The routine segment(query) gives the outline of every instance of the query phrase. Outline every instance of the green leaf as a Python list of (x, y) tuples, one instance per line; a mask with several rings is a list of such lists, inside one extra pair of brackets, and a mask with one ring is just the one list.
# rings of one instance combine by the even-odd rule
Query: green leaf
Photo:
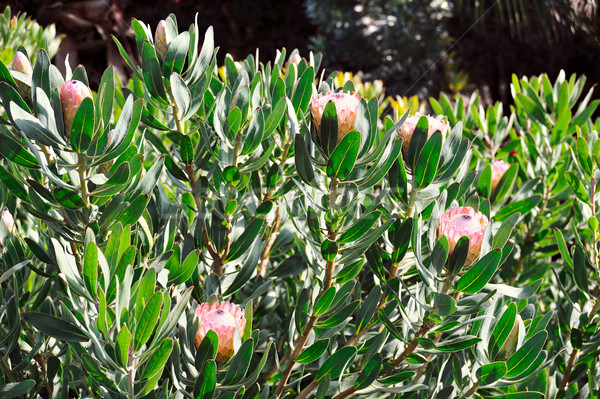
[(492, 185), (492, 172), (489, 164), (484, 167), (484, 168), (479, 176), (477, 187), (477, 193), (482, 197), (486, 198), (490, 198)]
[(507, 195), (511, 193), (514, 185), (516, 181), (518, 173), (518, 164), (512, 164), (503, 175), (495, 189), (492, 193), (490, 199), (493, 204), (495, 204), (503, 200)]
[(530, 391), (525, 392), (524, 391), (520, 392), (489, 396), (484, 397), (487, 399), (544, 399), (547, 397), (543, 393)]
[(494, 218), (495, 221), (502, 221), (506, 220), (509, 216), (517, 212), (524, 216), (532, 209), (541, 201), (541, 195), (534, 195), (530, 197), (513, 203), (512, 202), (507, 205), (497, 212)]
[(98, 363), (92, 356), (85, 352), (81, 357), (82, 363), (85, 369), (90, 376), (98, 385), (108, 389), (114, 392), (118, 392), (118, 389), (114, 382), (103, 372)]
[(593, 163), (592, 159), (590, 155), (590, 151), (586, 140), (583, 136), (576, 139), (576, 144), (574, 150), (577, 159), (581, 167), (588, 175), (592, 175), (592, 169)]
[(123, 325), (117, 336), (115, 348), (115, 352), (116, 358), (119, 364), (123, 367), (128, 367), (129, 363), (128, 358), (131, 347), (131, 343), (132, 335), (128, 329), (127, 325)]
[(169, 270), (169, 279), (168, 283), (178, 285), (187, 282), (197, 268), (200, 254), (199, 250), (191, 251), (182, 264)]
[(470, 335), (466, 335), (460, 337), (443, 342), (436, 344), (435, 349), (444, 352), (457, 352), (468, 348), (476, 344), (482, 340), (481, 338)]
[(570, 109), (566, 108), (566, 109), (558, 111), (558, 117), (554, 126), (551, 133), (551, 143), (554, 148), (560, 143), (567, 133), (572, 114)]
[(123, 225), (135, 225), (143, 213), (149, 200), (148, 195), (141, 195), (134, 199), (130, 204), (118, 218), (116, 222), (120, 222)]
[(559, 228), (554, 228), (554, 234), (561, 256), (566, 263), (570, 270), (572, 271), (574, 270), (573, 261), (570, 255), (566, 242), (562, 233)]
[(517, 312), (516, 304), (512, 301), (496, 323), (492, 332), (488, 345), (488, 350), (491, 359), (494, 359), (499, 352), (511, 331), (513, 329)]
[(544, 279), (541, 278), (522, 288), (514, 287), (503, 284), (488, 284), (485, 286), (491, 290), (495, 290), (499, 293), (516, 299), (526, 299), (532, 297), (537, 291), (540, 287)]
[(101, 120), (103, 125), (107, 126), (112, 115), (115, 88), (114, 77), (114, 66), (110, 66), (104, 71), (98, 89), (95, 106), (96, 106), (95, 112), (97, 120)]
[(461, 271), (466, 261), (468, 255), (469, 249), (469, 236), (464, 236), (459, 239), (450, 255), (449, 254), (447, 269), (451, 274), (456, 275)]
[(163, 298), (161, 292), (156, 292), (149, 300), (142, 312), (135, 330), (134, 337), (134, 350), (137, 352), (148, 340), (154, 331), (160, 314), (163, 302)]
[(589, 197), (584, 185), (583, 184), (580, 179), (568, 170), (565, 174), (565, 177), (575, 195), (577, 196), (577, 198), (586, 204), (590, 203)]
[(417, 185), (420, 189), (426, 187), (432, 182), (437, 170), (441, 152), (442, 144), (442, 135), (440, 131), (436, 131), (427, 141), (424, 145), (418, 157), (414, 173)]
[(295, 162), (296, 170), (301, 179), (306, 183), (310, 185), (315, 185), (315, 176), (313, 167), (312, 162), (305, 143), (304, 138), (300, 134), (296, 134), (294, 144)]
[(375, 380), (378, 377), (383, 361), (381, 353), (376, 353), (365, 365), (363, 369), (354, 383), (354, 389), (359, 390), (369, 387)]
[(381, 297), (381, 289), (377, 284), (371, 291), (364, 301), (362, 305), (357, 313), (356, 318), (356, 327), (355, 332), (357, 334), (365, 328), (374, 316), (377, 307), (380, 301)]
[(332, 153), (329, 159), (326, 170), (327, 175), (331, 177), (336, 177), (341, 180), (345, 180), (353, 170), (361, 143), (361, 137), (359, 133), (355, 131), (347, 133)]
[(84, 256), (83, 269), (83, 274), (84, 282), (89, 293), (91, 293), (93, 298), (97, 298), (98, 282), (98, 252), (96, 244), (94, 242), (90, 242), (86, 247)]
[(327, 319), (323, 321), (320, 321), (315, 324), (316, 328), (325, 329), (331, 328), (337, 326), (346, 321), (346, 320), (356, 309), (359, 305), (360, 301), (357, 300), (349, 304), (340, 310), (335, 312), (332, 316)]
[(208, 330), (204, 338), (201, 342), (196, 351), (195, 360), (195, 365), (198, 370), (200, 370), (203, 368), (207, 361), (214, 360), (218, 350), (218, 336), (216, 332), (212, 330)]
[(274, 107), (272, 111), (267, 118), (264, 129), (263, 136), (265, 138), (269, 137), (273, 131), (274, 131), (281, 121), (285, 113), (286, 109), (286, 98), (281, 98)]
[(338, 378), (348, 364), (352, 362), (357, 352), (357, 348), (353, 346), (349, 346), (341, 349), (328, 358), (323, 364), (319, 370), (315, 379), (315, 380), (319, 381), (328, 374), (332, 380)]
[(74, 324), (69, 321), (57, 318), (47, 314), (32, 312), (25, 312), (22, 317), (30, 324), (41, 332), (58, 340), (69, 342), (87, 342), (89, 338), (86, 333)]
[(165, 338), (161, 343), (148, 362), (147, 366), (142, 375), (141, 380), (150, 379), (157, 375), (162, 374), (165, 364), (169, 357), (173, 348), (173, 338)]
[(186, 56), (188, 52), (190, 37), (189, 32), (185, 31), (175, 37), (168, 45), (168, 46), (163, 65), (163, 72), (165, 77), (171, 77), (172, 73), (182, 74)]
[(383, 378), (379, 380), (378, 381), (386, 385), (394, 385), (399, 384), (413, 377), (416, 373), (415, 371), (402, 371), (402, 372)]
[(59, 187), (54, 190), (53, 195), (59, 204), (68, 209), (78, 209), (86, 207), (86, 206), (79, 194), (75, 191), (63, 187)]
[(474, 294), (480, 291), (490, 280), (492, 278), (498, 267), (501, 259), (501, 250), (493, 250), (487, 254), (476, 263), (460, 278), (456, 284), (456, 290), (468, 294)]
[(421, 116), (412, 134), (409, 145), (406, 160), (409, 166), (414, 170), (416, 169), (417, 165), (417, 161), (423, 148), (428, 140), (428, 130), (429, 126), (427, 116)]
[(493, 237), (493, 241), (492, 246), (493, 249), (503, 248), (506, 243), (510, 237), (513, 229), (519, 219), (521, 215), (518, 213), (514, 213), (505, 220), (500, 227), (496, 232)]
[(580, 290), (586, 293), (588, 292), (589, 286), (587, 266), (586, 267), (587, 262), (585, 254), (583, 249), (579, 245), (575, 245), (574, 249), (573, 260), (573, 273), (574, 279), (576, 284)]
[(241, 125), (242, 119), (242, 111), (236, 105), (229, 113), (227, 117), (227, 125), (226, 135), (230, 140), (234, 140), (235, 137), (239, 131)]
[(313, 90), (313, 84), (315, 76), (314, 68), (308, 67), (303, 73), (299, 80), (296, 88), (292, 98), (292, 103), (297, 116), (299, 116), (302, 114), (306, 114), (307, 109), (311, 99)]
[(324, 108), (320, 128), (320, 135), (319, 133), (321, 147), (326, 155), (332, 154), (338, 144), (338, 123), (336, 106), (334, 101), (330, 100)]
[(322, 314), (326, 313), (334, 299), (336, 292), (336, 287), (331, 287), (326, 290), (316, 303), (313, 310), (313, 316), (319, 316)]
[(340, 238), (336, 240), (340, 244), (348, 243), (354, 241), (363, 237), (365, 233), (369, 231), (378, 220), (382, 213), (379, 209), (364, 215), (356, 222), (340, 235)]
[(7, 159), (16, 164), (23, 166), (27, 168), (36, 169), (40, 167), (37, 160), (21, 143), (6, 135), (0, 135), (0, 154)]
[(225, 385), (231, 385), (240, 381), (245, 375), (248, 369), (254, 348), (254, 340), (251, 338), (244, 341), (229, 364), (229, 368), (222, 383)]
[(0, 386), (0, 398), (13, 398), (20, 397), (27, 394), (28, 392), (36, 386), (36, 382), (31, 379), (26, 380), (14, 383), (6, 383)]
[(476, 372), (476, 376), (479, 381), (481, 386), (489, 385), (495, 382), (501, 378), (505, 375), (507, 371), (507, 367), (505, 362), (493, 362), (495, 363), (486, 364), (480, 367)]
[(321, 245), (321, 253), (324, 259), (329, 262), (333, 261), (338, 253), (338, 247), (337, 243), (328, 239), (324, 239)]
[(194, 390), (194, 394), (196, 399), (210, 399), (214, 397), (216, 386), (216, 372), (217, 368), (214, 360), (210, 360), (205, 364), (204, 368), (201, 373), (198, 377), (195, 384)]
[(70, 133), (71, 143), (74, 150), (80, 153), (84, 153), (89, 147), (92, 141), (92, 137), (94, 132), (94, 106), (93, 101), (90, 97), (85, 97), (78, 108), (72, 124)]
[(111, 197), (119, 193), (123, 188), (130, 180), (130, 176), (131, 172), (129, 162), (124, 162), (119, 165), (110, 178), (103, 184), (97, 187), (90, 195), (94, 197)]
[(457, 308), (456, 307), (456, 302), (454, 298), (448, 295), (441, 293), (435, 293), (435, 306), (437, 311), (440, 316), (446, 316), (456, 312)]
[(329, 344), (329, 339), (323, 339), (317, 341), (303, 351), (297, 358), (296, 362), (303, 364), (311, 363), (311, 362), (315, 361), (321, 357), (327, 348)]
[(518, 376), (528, 368), (530, 364), (532, 364), (539, 355), (545, 344), (548, 333), (545, 330), (538, 333), (528, 340), (506, 361), (507, 369), (506, 378), (510, 378)]
[(16, 196), (18, 198), (25, 202), (30, 202), (29, 196), (27, 191), (24, 185), (19, 182), (15, 177), (7, 171), (4, 167), (0, 165), (0, 181), (5, 185), (9, 192)]
[(142, 66), (143, 80), (148, 90), (152, 96), (154, 98), (165, 104), (168, 104), (167, 95), (163, 81), (159, 62), (156, 56), (153, 46), (147, 41), (145, 41), (142, 46), (141, 54), (142, 60)]
[(230, 250), (225, 259), (225, 262), (229, 262), (237, 259), (244, 253), (245, 253), (254, 241), (257, 236), (261, 233), (266, 223), (264, 218), (256, 218), (249, 223), (246, 227), (243, 232), (238, 238), (231, 246)]
[(255, 239), (255, 241), (248, 245), (250, 248), (249, 253), (243, 265), (223, 294), (225, 296), (232, 294), (243, 287), (247, 283), (254, 272), (258, 262), (261, 253), (262, 243), (260, 236)]

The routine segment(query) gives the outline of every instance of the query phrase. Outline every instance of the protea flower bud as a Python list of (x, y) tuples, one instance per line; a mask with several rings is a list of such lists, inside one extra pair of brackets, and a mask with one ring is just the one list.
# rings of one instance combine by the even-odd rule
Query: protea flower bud
[(75, 80), (71, 80), (64, 83), (61, 89), (60, 95), (62, 106), (64, 125), (66, 134), (69, 135), (72, 127), (73, 120), (80, 105), (84, 98), (88, 97), (93, 98), (90, 90), (83, 82)]
[(205, 302), (197, 306), (194, 319), (199, 319), (198, 331), (195, 338), (195, 345), (198, 347), (210, 329), (217, 333), (219, 339), (218, 348), (218, 352), (216, 358), (217, 363), (224, 364), (233, 356), (234, 352), (233, 342), (235, 334), (240, 334), (245, 327), (246, 321), (244, 314), (240, 307), (232, 303), (225, 301), (225, 302), (209, 304)]
[[(418, 122), (422, 115), (422, 114), (418, 112), (408, 117), (399, 129), (401, 138), (403, 139), (403, 147), (402, 149), (405, 155), (408, 150), (411, 139)], [(432, 136), (436, 131), (440, 131), (444, 137), (449, 128), (449, 122), (443, 120), (441, 116), (434, 117), (426, 115), (428, 122), (428, 138)]]
[(1, 214), (0, 218), (5, 225), (7, 229), (10, 233), (14, 233), (14, 220), (12, 215), (8, 210), (4, 210)]
[(490, 164), (492, 175), (492, 192), (495, 190), (504, 173), (508, 170), (511, 165), (505, 161), (499, 160), (494, 161)]
[(11, 67), (12, 70), (20, 72), (30, 77), (33, 75), (33, 71), (32, 66), (28, 58), (21, 51), (17, 51), (14, 56)]
[(302, 58), (299, 54), (300, 53), (295, 53), (294, 55), (290, 57), (289, 63), (292, 64), (298, 65), (301, 62)]
[(476, 261), (480, 252), (484, 234), (488, 223), (488, 218), (483, 214), (467, 206), (452, 206), (443, 213), (439, 220), (438, 229), (438, 238), (445, 236), (449, 244), (449, 255), (453, 251), (457, 243), (461, 237), (465, 236), (469, 237), (469, 250), (466, 263), (468, 266)]
[(167, 50), (166, 36), (165, 27), (166, 25), (164, 20), (160, 20), (158, 24), (156, 29), (155, 36), (155, 47), (157, 54), (160, 59), (164, 60)]
[(311, 112), (318, 136), (320, 137), (321, 126), (321, 122), (325, 106), (330, 101), (334, 101), (336, 108), (338, 123), (338, 143), (349, 132), (354, 129), (359, 104), (362, 97), (357, 93), (350, 94), (350, 93), (339, 92), (335, 93), (331, 92), (327, 92), (324, 96), (322, 93), (312, 97), (311, 104)]
[[(13, 216), (11, 214), (8, 210), (5, 210), (1, 213), (0, 218), (5, 225), (7, 229), (10, 234), (14, 233), (15, 229)], [(4, 238), (0, 243), (0, 248), (4, 248)]]

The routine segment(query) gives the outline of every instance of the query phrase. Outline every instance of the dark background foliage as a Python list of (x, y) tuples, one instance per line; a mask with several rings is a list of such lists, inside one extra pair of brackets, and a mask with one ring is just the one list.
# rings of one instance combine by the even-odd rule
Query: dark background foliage
[(547, 72), (553, 80), (562, 68), (568, 73), (586, 74), (589, 86), (600, 79), (597, 61), (600, 56), (600, 20), (598, 2), (594, 0), (527, 1), (521, 0), (505, 2), (491, 1), (476, 2), (455, 0), (450, 2), (361, 0), (341, 1), (291, 0), (287, 1), (253, 0), (196, 1), (192, 0), (65, 0), (9, 0), (1, 3), (10, 4), (14, 11), (24, 11), (43, 24), (56, 23), (58, 32), (68, 35), (57, 58), (63, 59), (68, 52), (72, 65), (83, 64), (88, 70), (92, 86), (99, 82), (100, 74), (108, 64), (115, 65), (122, 77), (127, 74), (110, 36), (114, 35), (131, 46), (133, 42), (128, 23), (132, 17), (146, 21), (153, 27), (170, 12), (175, 13), (182, 28), (189, 26), (197, 12), (201, 30), (213, 25), (221, 63), (228, 52), (238, 59), (254, 53), (258, 46), (261, 60), (271, 60), (279, 48), (298, 49), (305, 55), (310, 50), (323, 52), (326, 70), (364, 71), (367, 79), (383, 79), (388, 94), (409, 94), (437, 95), (440, 90), (452, 90), (452, 77), (459, 71), (467, 73), (470, 86), (481, 89), (487, 101), (499, 100), (510, 101), (510, 77), (512, 73), (522, 76)]

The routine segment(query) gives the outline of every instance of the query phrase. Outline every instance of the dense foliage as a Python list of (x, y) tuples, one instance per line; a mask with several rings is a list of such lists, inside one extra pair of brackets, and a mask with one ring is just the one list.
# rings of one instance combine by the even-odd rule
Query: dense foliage
[(479, 96), (429, 99), (435, 117), (401, 113), (391, 118), (375, 97), (356, 93), (353, 81), (335, 82), (337, 74), (319, 70), (320, 55), (279, 52), (272, 61), (226, 59), (223, 67), (217, 69), (212, 28), (202, 33), (195, 24), (182, 31), (172, 14), (154, 31), (140, 20), (132, 20), (141, 65), (114, 40), (134, 77), (123, 85), (109, 66), (96, 93), (90, 93), (84, 66), (61, 74), (45, 52), (18, 51), (33, 63), (30, 73), (22, 58), (0, 66), (1, 137), (0, 202), (2, 210), (0, 276), (0, 397), (191, 397), (195, 398), (348, 397), (465, 397), (500, 398), (597, 397), (599, 322), (597, 183), (600, 173), (600, 121), (591, 119), (600, 101), (583, 92), (585, 78), (561, 74), (553, 83), (544, 75), (512, 80), (513, 105), (508, 111), (499, 103), (484, 109)]

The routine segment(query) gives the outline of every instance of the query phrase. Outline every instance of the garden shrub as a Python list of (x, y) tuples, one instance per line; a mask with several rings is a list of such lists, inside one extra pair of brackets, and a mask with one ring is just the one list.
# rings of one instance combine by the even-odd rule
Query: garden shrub
[(507, 110), (500, 103), (484, 108), (478, 96), (430, 99), (432, 115), (421, 115), (421, 108), (403, 113), (381, 111), (377, 94), (367, 99), (350, 80), (335, 84), (337, 74), (319, 71), (320, 55), (280, 51), (272, 61), (263, 62), (251, 55), (238, 62), (227, 56), (222, 70), (216, 67), (213, 31), (200, 32), (195, 24), (181, 31), (172, 14), (155, 30), (138, 20), (132, 21), (140, 63), (115, 40), (134, 77), (122, 86), (109, 66), (96, 93), (91, 94), (83, 66), (61, 75), (44, 49), (38, 52), (30, 71), (22, 58), (8, 65), (0, 63), (0, 101), (4, 110), (0, 126), (0, 204), (2, 209), (0, 275), (0, 396), (197, 398), (348, 397), (462, 397), (505, 398), (581, 397), (598, 390), (598, 223), (596, 205), (600, 161), (599, 120), (592, 117), (600, 101), (582, 93), (585, 78), (561, 74), (554, 83), (544, 75), (513, 79), (514, 106)]

